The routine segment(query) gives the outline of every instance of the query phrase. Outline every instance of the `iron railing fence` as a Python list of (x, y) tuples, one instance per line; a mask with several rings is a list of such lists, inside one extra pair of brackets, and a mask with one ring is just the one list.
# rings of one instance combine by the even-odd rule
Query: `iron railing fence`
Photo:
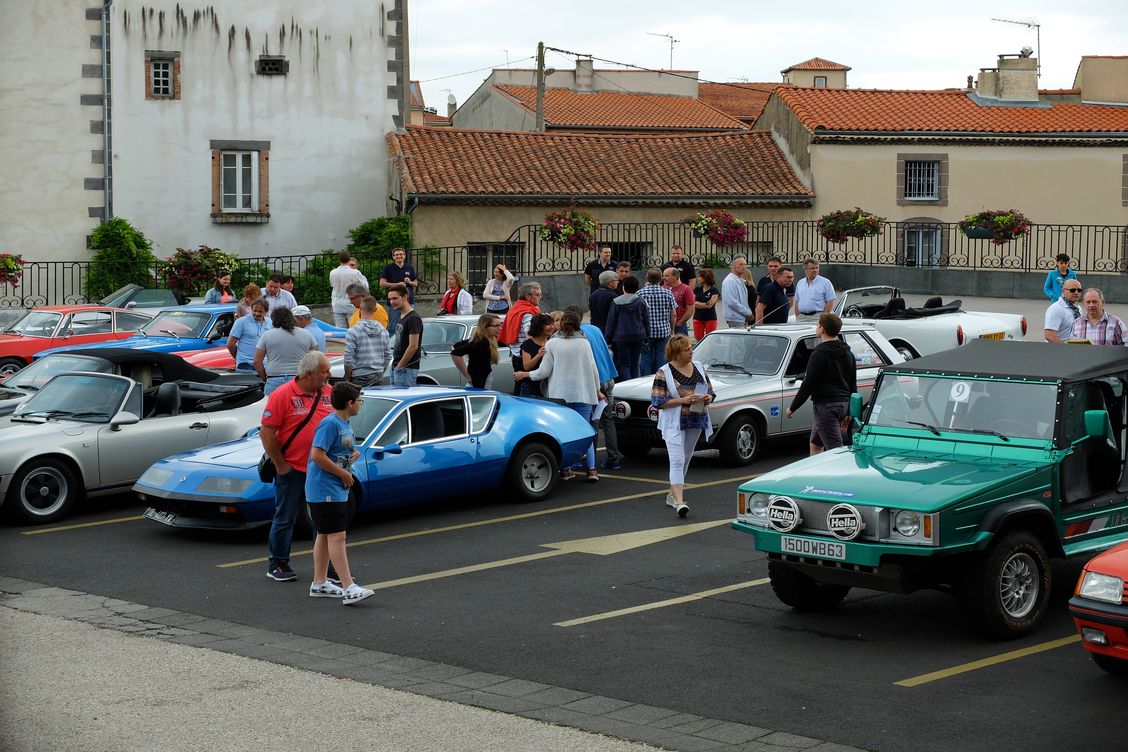
[[(1026, 236), (997, 246), (987, 239), (967, 238), (954, 223), (887, 223), (880, 235), (836, 244), (821, 238), (813, 221), (750, 222), (747, 242), (718, 249), (707, 237), (697, 237), (682, 223), (611, 223), (602, 225), (596, 243), (611, 246), (615, 260), (629, 260), (635, 270), (659, 265), (667, 259), (671, 245), (682, 245), (694, 266), (727, 267), (735, 255), (742, 254), (759, 266), (770, 256), (777, 255), (789, 264), (798, 264), (810, 255), (824, 263), (991, 271), (1032, 272), (1052, 269), (1057, 253), (1068, 253), (1078, 274), (1128, 274), (1128, 227), (1103, 225), (1032, 225)], [(469, 291), (479, 294), (496, 264), (504, 263), (518, 276), (582, 273), (594, 252), (570, 251), (540, 238), (540, 225), (519, 226), (505, 241), (411, 250), (409, 259), (420, 275), (419, 297), (436, 297), (446, 289), (446, 272), (458, 271), (467, 278)], [(28, 261), (18, 286), (0, 285), (0, 309), (88, 302), (85, 281), (90, 261)], [(238, 294), (245, 279), (262, 283), (272, 271), (295, 276), (299, 300), (313, 304), (329, 302), (328, 275), (337, 262), (317, 253), (242, 259), (234, 274)], [(360, 259), (360, 269), (375, 286), (386, 259)], [(145, 265), (129, 270), (152, 286), (160, 286), (160, 266)], [(203, 296), (210, 283), (203, 281), (189, 294)]]

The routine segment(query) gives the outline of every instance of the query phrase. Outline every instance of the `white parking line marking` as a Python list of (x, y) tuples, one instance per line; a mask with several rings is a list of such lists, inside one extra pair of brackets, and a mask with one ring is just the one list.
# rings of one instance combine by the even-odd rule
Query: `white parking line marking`
[(666, 607), (699, 600), (729, 592), (763, 585), (769, 582), (768, 577), (755, 580), (739, 583), (678, 597), (602, 613), (555, 623), (554, 626), (565, 627), (570, 627)]

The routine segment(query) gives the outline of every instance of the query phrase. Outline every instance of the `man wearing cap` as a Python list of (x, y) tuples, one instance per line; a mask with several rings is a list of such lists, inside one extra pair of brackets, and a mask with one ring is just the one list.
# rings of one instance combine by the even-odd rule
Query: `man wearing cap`
[(313, 318), (310, 308), (304, 305), (298, 305), (291, 310), (298, 325), (306, 330), (313, 336), (317, 343), (317, 349), (322, 352), (326, 352), (326, 335)]

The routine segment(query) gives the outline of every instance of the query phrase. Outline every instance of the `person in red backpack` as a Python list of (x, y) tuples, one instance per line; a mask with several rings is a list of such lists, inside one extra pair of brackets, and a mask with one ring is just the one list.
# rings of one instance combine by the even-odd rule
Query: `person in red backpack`
[(498, 336), (498, 343), (509, 347), (514, 372), (524, 370), (521, 355), (521, 347), (528, 335), (533, 316), (540, 314), (539, 304), (542, 296), (541, 286), (534, 281), (520, 286), (517, 300), (507, 313)]

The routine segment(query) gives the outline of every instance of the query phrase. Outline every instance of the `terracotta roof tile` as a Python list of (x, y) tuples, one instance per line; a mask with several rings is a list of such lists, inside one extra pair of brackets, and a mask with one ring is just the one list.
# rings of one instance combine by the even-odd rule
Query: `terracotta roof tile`
[[(685, 97), (610, 91), (576, 92), (566, 88), (547, 88), (545, 94), (544, 113), (547, 126), (559, 128), (595, 128), (683, 130), (730, 130), (745, 129), (746, 125), (701, 101)], [(531, 112), (535, 112), (535, 88), (505, 84), (494, 87)]]
[(814, 57), (805, 61), (794, 64), (782, 70), (782, 74), (794, 70), (850, 70), (852, 69), (848, 66), (818, 57)]
[(598, 202), (662, 200), (677, 197), (729, 200), (733, 204), (778, 200), (807, 201), (813, 194), (798, 179), (769, 132), (650, 135), (557, 134), (417, 127), (387, 136), (392, 156), (400, 166), (401, 185), (406, 194), (422, 197), (484, 198), (557, 197), (561, 202), (575, 198)]
[(1046, 107), (980, 106), (964, 90), (928, 91), (794, 88), (778, 90), (777, 96), (792, 109), (807, 128), (818, 131), (917, 132), (950, 132), (1024, 134), (1074, 133), (1128, 133), (1128, 107), (1055, 102)]
[(699, 100), (740, 120), (753, 121), (758, 118), (774, 90), (779, 87), (790, 87), (792, 84), (747, 82), (735, 83), (711, 83), (701, 82), (699, 86)]

